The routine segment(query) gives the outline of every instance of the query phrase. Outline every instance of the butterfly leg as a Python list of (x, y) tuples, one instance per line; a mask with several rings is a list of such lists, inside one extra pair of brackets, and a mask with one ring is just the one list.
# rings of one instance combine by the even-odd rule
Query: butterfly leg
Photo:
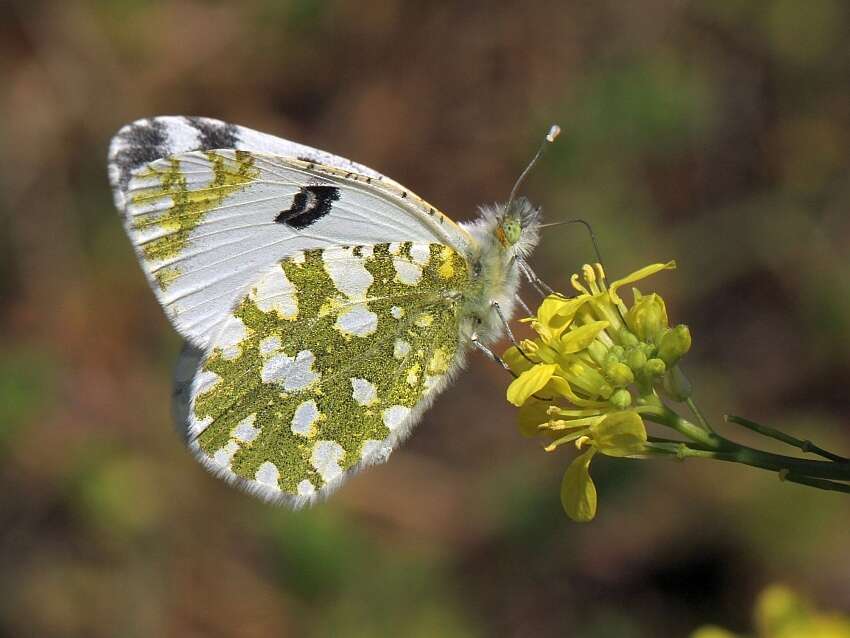
[(510, 341), (514, 347), (516, 347), (519, 353), (530, 363), (536, 363), (529, 358), (515, 338), (510, 326), (503, 313), (498, 302), (492, 300), (491, 305), (500, 320)]
[(525, 262), (521, 260), (516, 260), (521, 272), (541, 296), (544, 298), (549, 295), (554, 294), (554, 290), (539, 278)]
[(473, 333), (471, 337), (471, 341), (473, 345), (487, 355), (493, 360), (514, 376), (515, 376), (513, 372), (504, 360), (497, 354), (489, 348), (480, 342), (477, 334)]

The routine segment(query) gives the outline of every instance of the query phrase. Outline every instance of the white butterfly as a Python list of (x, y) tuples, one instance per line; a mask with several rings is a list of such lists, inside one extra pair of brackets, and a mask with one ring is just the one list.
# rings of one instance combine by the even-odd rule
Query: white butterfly
[[(384, 461), (462, 365), (470, 345), (483, 348), (500, 337), (514, 310), (520, 273), (535, 278), (523, 261), (538, 241), (539, 209), (512, 195), (508, 205), (482, 208), (480, 217), (472, 224), (457, 224), (404, 187), (371, 169), (334, 155), (246, 128), (204, 118), (175, 116), (140, 120), (119, 130), (109, 149), (109, 174), (116, 204), (152, 288), (172, 323), (188, 343), (176, 373), (176, 404), (190, 450), (212, 472), (263, 498), (297, 507), (325, 496), (362, 467)], [(554, 126), (547, 138), (550, 142), (558, 132)]]

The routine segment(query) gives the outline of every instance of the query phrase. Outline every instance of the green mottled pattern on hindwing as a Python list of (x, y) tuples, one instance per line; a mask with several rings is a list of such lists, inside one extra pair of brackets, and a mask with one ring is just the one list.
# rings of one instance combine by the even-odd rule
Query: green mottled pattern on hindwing
[[(220, 377), (214, 385), (196, 398), (194, 411), (197, 421), (213, 420), (197, 439), (202, 450), (211, 457), (222, 456), (236, 475), (253, 481), (273, 463), (278, 488), (289, 494), (308, 494), (352, 466), (384, 440), (449, 368), (458, 349), (459, 293), (469, 284), (466, 259), (446, 245), (407, 243), (309, 250), (286, 259), (274, 270), (240, 302), (233, 312), (240, 337), (236, 344), (219, 340), (202, 366), (202, 372)], [(296, 376), (270, 379), (279, 360), (295, 361)], [(353, 284), (339, 281), (350, 273), (360, 274)], [(250, 436), (237, 436), (237, 430), (246, 428)]]

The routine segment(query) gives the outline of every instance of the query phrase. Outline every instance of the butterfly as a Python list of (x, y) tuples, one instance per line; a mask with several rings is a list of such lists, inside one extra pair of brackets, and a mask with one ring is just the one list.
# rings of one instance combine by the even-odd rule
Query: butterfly
[[(540, 210), (514, 192), (506, 205), (484, 206), (473, 223), (456, 223), (408, 189), (372, 169), (339, 156), (243, 127), (201, 117), (167, 116), (139, 120), (122, 128), (111, 141), (107, 165), (115, 203), (152, 289), (173, 326), (187, 342), (174, 376), (177, 416), (190, 451), (212, 473), (263, 499), (299, 508), (326, 496), (365, 466), (384, 462), (459, 370), (472, 346), (494, 355), (487, 346), (499, 338), (513, 314), (521, 274), (536, 280), (525, 260), (539, 240)], [(558, 131), (553, 126), (546, 138), (551, 142)]]

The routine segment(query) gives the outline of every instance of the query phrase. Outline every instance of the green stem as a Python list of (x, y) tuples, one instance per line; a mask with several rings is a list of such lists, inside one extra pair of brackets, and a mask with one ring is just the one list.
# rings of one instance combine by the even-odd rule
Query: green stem
[(782, 480), (796, 483), (825, 490), (841, 492), (850, 494), (850, 485), (833, 481), (822, 479), (802, 477), (791, 474), (787, 474)]
[(685, 419), (664, 404), (653, 406), (648, 406), (641, 411), (642, 415), (648, 419), (676, 430), (686, 437), (701, 444), (707, 448), (719, 450), (725, 447), (728, 442), (718, 435), (702, 428)]
[(679, 458), (699, 457), (739, 463), (768, 470), (779, 472), (784, 471), (795, 478), (830, 479), (841, 481), (850, 481), (850, 463), (842, 463), (801, 459), (762, 451), (730, 441), (713, 432), (709, 432), (683, 418), (666, 406), (660, 406), (655, 409), (641, 412), (644, 417), (655, 422), (672, 428), (699, 445), (697, 449), (687, 446), (676, 451)]
[[(801, 484), (820, 489), (845, 493), (850, 493), (850, 484), (822, 478), (817, 478), (803, 475), (792, 472), (787, 467), (779, 468), (777, 464), (757, 463), (751, 463), (726, 453), (694, 448), (687, 443), (653, 438), (646, 445), (648, 453), (654, 455), (682, 460), (689, 458), (705, 458), (724, 461), (742, 463), (765, 469), (776, 470), (781, 480)], [(841, 477), (836, 475), (835, 479), (846, 481), (850, 480), (850, 476)]]
[(801, 440), (770, 427), (762, 425), (745, 418), (733, 415), (725, 415), (724, 419), (728, 422), (740, 425), (760, 434), (777, 440), (799, 449), (807, 453), (813, 453), (838, 463), (849, 463), (850, 459), (837, 455), (823, 449), (807, 440)]

